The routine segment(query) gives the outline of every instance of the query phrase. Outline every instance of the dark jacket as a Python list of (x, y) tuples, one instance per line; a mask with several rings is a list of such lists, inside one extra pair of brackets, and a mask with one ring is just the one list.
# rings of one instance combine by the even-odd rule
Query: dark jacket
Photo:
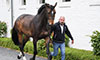
[(66, 33), (68, 37), (72, 40), (73, 40), (73, 38), (69, 30), (68, 29), (67, 25), (64, 24), (63, 31), (63, 33), (61, 33), (61, 30), (60, 23), (58, 22), (56, 23), (52, 26), (51, 31), (52, 33), (54, 30), (53, 42), (61, 43), (65, 42), (65, 33)]

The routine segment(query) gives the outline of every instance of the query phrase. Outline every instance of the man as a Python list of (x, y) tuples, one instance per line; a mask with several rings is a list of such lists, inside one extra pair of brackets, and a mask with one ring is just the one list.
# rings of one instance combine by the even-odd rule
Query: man
[(51, 31), (52, 32), (54, 32), (53, 41), (53, 46), (54, 52), (51, 52), (51, 54), (50, 58), (52, 59), (52, 56), (57, 56), (58, 52), (58, 48), (60, 48), (61, 52), (61, 60), (65, 60), (65, 35), (66, 33), (68, 37), (72, 40), (72, 45), (74, 42), (73, 37), (71, 35), (70, 31), (68, 29), (67, 25), (65, 25), (65, 18), (66, 17), (62, 16), (58, 19), (60, 20), (52, 26)]

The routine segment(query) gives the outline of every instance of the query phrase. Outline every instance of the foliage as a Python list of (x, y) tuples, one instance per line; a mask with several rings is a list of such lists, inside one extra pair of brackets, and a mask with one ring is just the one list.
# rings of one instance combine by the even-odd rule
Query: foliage
[(7, 26), (5, 22), (1, 22), (0, 20), (0, 36), (1, 38), (3, 34), (4, 36), (7, 32)]
[[(75, 48), (68, 48), (68, 47), (66, 47), (66, 51), (65, 52), (67, 53), (65, 54), (66, 56), (65, 60), (100, 60), (100, 56), (93, 55), (93, 52), (92, 51), (80, 50), (79, 49), (75, 49)], [(10, 38), (0, 38), (0, 46), (2, 46), (2, 47), (12, 48), (13, 49), (19, 50), (18, 46), (15, 46)], [(33, 51), (34, 49), (33, 49), (33, 43), (29, 41), (29, 42), (26, 43), (25, 47), (24, 47), (24, 50), (25, 52), (33, 54)], [(38, 56), (43, 56), (43, 57), (47, 57), (47, 54), (46, 54), (46, 49), (43, 49), (43, 50), (39, 50), (41, 48), (38, 46)], [(61, 54), (60, 54), (60, 50), (58, 54), (56, 57), (53, 57), (53, 60), (61, 60)], [(50, 51), (53, 51), (53, 48), (50, 48)], [(39, 45), (40, 42), (38, 42), (38, 45)], [(42, 41), (42, 40), (39, 40)], [(45, 42), (45, 41), (44, 41)], [(42, 42), (43, 43), (43, 42)]]
[(41, 51), (39, 50), (44, 50), (45, 48), (45, 44), (43, 43), (45, 43), (44, 39), (40, 40), (39, 40), (37, 44), (38, 46), (38, 50)]
[(100, 55), (100, 32), (98, 31), (94, 31), (92, 35), (90, 36), (91, 38), (92, 45), (94, 54), (96, 55)]
[(70, 46), (68, 45), (69, 43), (69, 38), (65, 33), (65, 46), (68, 47)]

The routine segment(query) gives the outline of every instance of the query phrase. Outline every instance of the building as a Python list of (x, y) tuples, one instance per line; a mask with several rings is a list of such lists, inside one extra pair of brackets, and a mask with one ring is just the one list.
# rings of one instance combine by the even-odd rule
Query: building
[[(31, 14), (35, 15), (36, 14), (39, 7), (44, 3), (48, 3), (54, 5), (56, 1), (57, 2), (58, 2), (56, 9), (56, 13), (57, 11), (55, 21), (56, 23), (58, 19), (61, 16), (65, 16), (66, 20), (66, 24), (68, 25), (69, 29), (70, 30), (72, 35), (73, 35), (75, 41), (74, 45), (72, 45), (70, 44), (71, 47), (75, 48), (88, 50), (92, 50), (91, 44), (90, 42), (91, 38), (88, 36), (91, 35), (93, 31), (98, 30), (99, 32), (100, 28), (100, 12), (99, 14), (100, 10), (100, 1), (98, 0), (0, 0), (0, 21), (5, 21), (7, 24), (8, 28), (8, 32), (7, 36), (10, 37), (10, 31), (12, 27), (12, 25), (18, 16), (22, 14)], [(13, 4), (10, 3), (12, 2)], [(12, 19), (13, 17), (13, 21)]]

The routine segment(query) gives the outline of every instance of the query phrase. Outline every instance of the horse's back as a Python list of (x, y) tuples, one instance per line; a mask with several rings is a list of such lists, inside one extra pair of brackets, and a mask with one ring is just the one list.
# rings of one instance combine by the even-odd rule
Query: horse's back
[(30, 25), (31, 22), (34, 17), (34, 15), (26, 14), (22, 14), (24, 15), (20, 15), (17, 19), (16, 18), (15, 25), (19, 25), (23, 24), (23, 27), (25, 24), (26, 27)]
[(34, 15), (26, 14), (22, 14), (24, 15), (21, 15), (16, 19), (14, 27), (20, 32), (25, 34), (28, 35), (32, 35), (31, 32), (31, 28), (30, 30), (32, 19), (33, 21)]
[(19, 16), (16, 20), (17, 21), (25, 19), (26, 20), (32, 20), (34, 17), (34, 15), (28, 14), (23, 14)]

